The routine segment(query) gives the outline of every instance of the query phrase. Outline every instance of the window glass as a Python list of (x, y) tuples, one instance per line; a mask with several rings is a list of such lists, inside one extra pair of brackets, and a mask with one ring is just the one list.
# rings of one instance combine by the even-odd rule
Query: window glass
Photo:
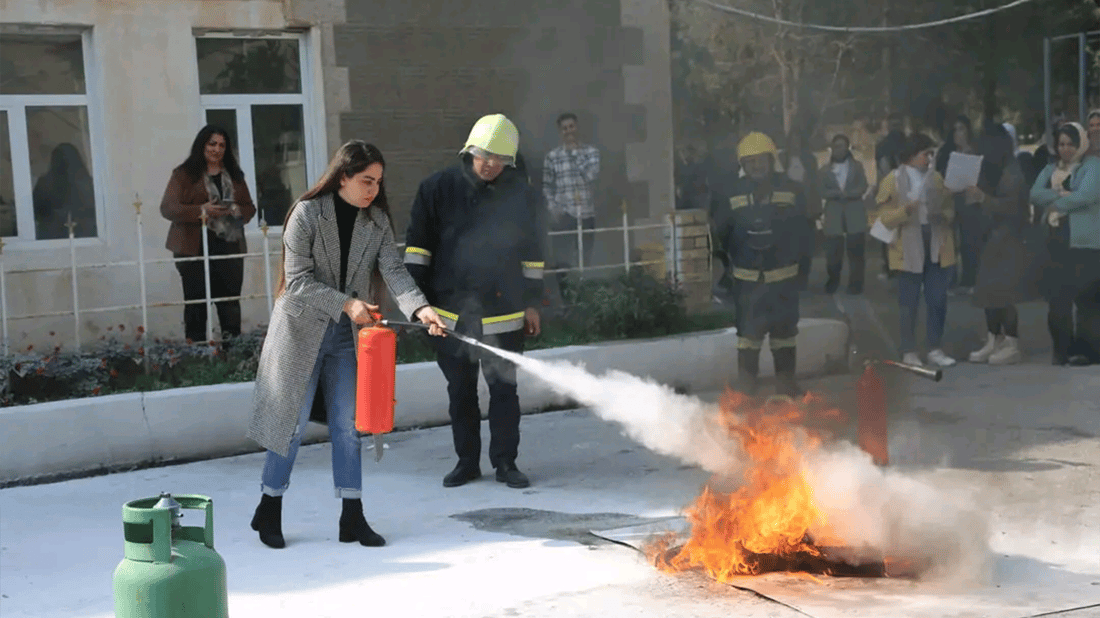
[(285, 94), (302, 92), (298, 40), (288, 39), (197, 38), (196, 42), (201, 94)]
[(67, 224), (69, 216), (76, 225), (74, 232), (76, 237), (96, 237), (96, 211), (90, 152), (90, 141), (87, 109), (83, 106), (28, 106), (26, 110), (27, 132), (27, 147), (33, 184), (33, 204), (35, 224), (35, 238), (40, 239), (68, 238)]
[(13, 179), (13, 169), (8, 124), (8, 112), (0, 109), (0, 237), (9, 237), (17, 235), (17, 218), (15, 206), (15, 195)]
[(0, 94), (86, 94), (82, 38), (80, 34), (64, 35), (0, 35)]
[(288, 207), (308, 189), (307, 182), (303, 109), (301, 105), (253, 105), (251, 109), (257, 193), (257, 206), (263, 218), (269, 225), (282, 226)]

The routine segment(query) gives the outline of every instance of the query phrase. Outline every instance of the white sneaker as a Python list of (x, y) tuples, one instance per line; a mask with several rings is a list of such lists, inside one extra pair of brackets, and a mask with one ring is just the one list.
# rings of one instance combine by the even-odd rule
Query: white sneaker
[(970, 363), (984, 363), (989, 361), (991, 356), (1003, 345), (1004, 337), (988, 333), (988, 337), (986, 345), (977, 351), (971, 353), (968, 358)]
[(902, 362), (909, 365), (915, 365), (913, 366), (923, 367), (923, 363), (918, 355), (914, 352), (908, 352), (903, 355)]
[(927, 358), (929, 363), (941, 367), (950, 367), (955, 365), (957, 361), (947, 355), (940, 349), (930, 351)]
[(1002, 346), (988, 358), (989, 365), (1006, 365), (1019, 363), (1021, 359), (1021, 354), (1018, 345), (1018, 339), (1014, 337), (1005, 337)]

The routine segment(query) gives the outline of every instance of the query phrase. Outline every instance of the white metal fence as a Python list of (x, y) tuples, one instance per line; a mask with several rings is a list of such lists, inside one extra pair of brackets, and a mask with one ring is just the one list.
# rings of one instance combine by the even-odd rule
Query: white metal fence
[[(273, 281), (271, 263), (271, 247), (268, 224), (261, 220), (261, 251), (227, 255), (210, 255), (207, 234), (202, 234), (203, 255), (194, 257), (146, 259), (142, 202), (137, 198), (133, 204), (135, 212), (135, 237), (137, 244), (137, 259), (84, 264), (77, 260), (74, 224), (69, 221), (69, 265), (65, 267), (17, 268), (8, 269), (5, 262), (4, 243), (0, 237), (0, 323), (3, 355), (10, 354), (11, 322), (72, 315), (75, 347), (81, 348), (81, 320), (86, 315), (135, 310), (141, 310), (141, 326), (139, 335), (143, 344), (150, 336), (149, 309), (203, 303), (207, 306), (207, 341), (214, 340), (214, 304), (219, 301), (265, 299), (268, 316), (273, 306)], [(676, 215), (670, 212), (661, 223), (631, 225), (625, 202), (622, 206), (621, 225), (583, 230), (579, 219), (576, 229), (547, 232), (551, 236), (576, 236), (578, 262), (575, 266), (547, 269), (548, 274), (574, 271), (581, 273), (621, 268), (629, 272), (632, 266), (663, 265), (672, 281), (677, 281), (676, 258), (668, 259), (668, 253), (675, 257), (679, 252)], [(68, 272), (71, 280), (72, 310), (67, 310), (11, 315), (8, 309), (8, 276), (47, 272)], [(91, 307), (82, 306), (78, 282), (78, 271), (137, 266), (140, 298), (138, 303)], [(205, 274), (205, 298), (190, 301), (150, 299), (147, 289), (147, 265), (202, 260)], [(264, 292), (227, 297), (212, 297), (210, 272), (213, 261), (231, 258), (260, 259), (263, 268)], [(623, 245), (622, 261), (598, 265), (584, 264), (584, 250), (586, 239), (600, 233), (621, 233)], [(671, 239), (671, 246), (666, 248), (665, 260), (632, 260), (632, 233), (655, 229), (668, 229), (667, 239)]]

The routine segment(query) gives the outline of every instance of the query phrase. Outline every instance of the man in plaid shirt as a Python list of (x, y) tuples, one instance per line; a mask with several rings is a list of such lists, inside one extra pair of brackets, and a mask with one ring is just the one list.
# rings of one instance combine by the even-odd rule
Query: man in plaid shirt
[[(596, 147), (580, 143), (577, 134), (577, 115), (567, 111), (558, 117), (557, 124), (562, 140), (562, 145), (552, 150), (546, 155), (544, 163), (543, 190), (555, 231), (576, 231), (579, 222), (583, 229), (590, 230), (595, 228), (594, 191), (600, 165), (600, 154)], [(571, 235), (555, 235), (551, 244), (557, 269), (578, 265), (577, 238), (575, 233)], [(594, 233), (584, 233), (583, 238), (583, 257), (585, 266), (590, 266)], [(559, 273), (559, 282), (564, 277)]]

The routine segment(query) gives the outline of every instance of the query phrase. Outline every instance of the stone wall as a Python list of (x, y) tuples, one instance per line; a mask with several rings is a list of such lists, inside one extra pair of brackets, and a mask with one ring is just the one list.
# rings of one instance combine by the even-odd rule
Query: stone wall
[[(346, 0), (346, 19), (332, 27), (333, 66), (346, 72), (347, 104), (339, 113), (339, 134), (332, 141), (360, 138), (376, 143), (388, 158), (387, 187), (399, 236), (403, 236), (410, 204), (419, 181), (454, 160), (473, 122), (483, 114), (502, 112), (514, 120), (521, 130), (521, 149), (534, 182), (541, 185), (543, 156), (558, 143), (555, 120), (559, 112), (572, 111), (578, 115), (582, 139), (601, 148), (602, 165), (598, 196), (601, 222), (618, 222), (620, 201), (626, 200), (634, 217), (649, 216), (654, 210), (651, 197), (671, 196), (671, 175), (653, 174), (652, 153), (645, 162), (631, 161), (629, 167), (643, 172), (628, 174), (628, 145), (662, 143), (663, 157), (671, 171), (671, 127), (653, 137), (651, 129), (671, 122), (670, 116), (651, 119), (647, 103), (670, 97), (668, 80), (655, 71), (649, 84), (639, 83), (637, 71), (654, 62), (654, 51), (667, 47), (668, 21), (640, 10), (632, 0), (532, 0), (520, 3), (497, 0), (470, 3), (447, 0)], [(621, 235), (607, 234), (597, 240), (610, 256), (622, 255)]]

